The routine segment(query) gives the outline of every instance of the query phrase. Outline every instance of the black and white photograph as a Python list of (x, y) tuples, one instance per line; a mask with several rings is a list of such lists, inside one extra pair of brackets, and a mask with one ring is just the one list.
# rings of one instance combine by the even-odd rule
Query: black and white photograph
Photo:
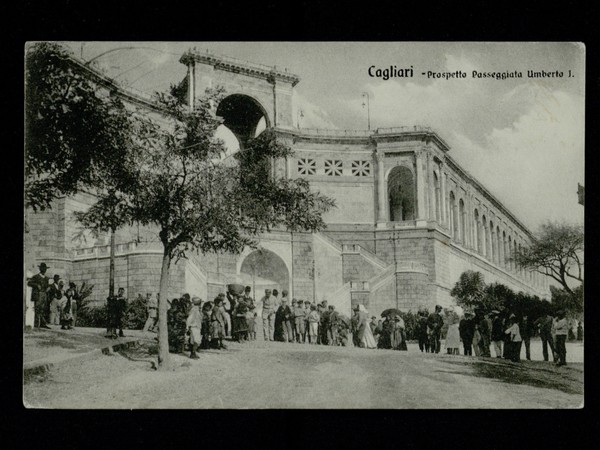
[(580, 409), (584, 407), (584, 244), (586, 48), (583, 42), (147, 41), (28, 41), (24, 50), (23, 406), (33, 409), (394, 409)]

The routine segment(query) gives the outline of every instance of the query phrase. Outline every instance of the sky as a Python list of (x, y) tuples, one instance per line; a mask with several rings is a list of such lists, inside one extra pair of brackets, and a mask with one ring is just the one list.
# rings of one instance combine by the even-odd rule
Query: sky
[[(482, 184), (534, 233), (547, 220), (583, 224), (584, 208), (578, 204), (577, 183), (584, 185), (585, 47), (578, 43), (337, 42), (65, 42), (75, 55), (85, 60), (95, 59), (96, 66), (125, 87), (148, 93), (165, 90), (185, 77), (186, 68), (178, 62), (182, 53), (192, 48), (288, 70), (301, 78), (294, 92), (294, 121), (304, 128), (367, 129), (367, 113), (370, 113), (371, 128), (418, 125), (431, 127), (450, 147), (449, 155)], [(412, 68), (414, 76), (384, 79), (368, 75), (370, 66), (377, 68)], [(523, 77), (503, 80), (472, 78), (473, 72), (521, 72)], [(466, 78), (452, 79), (428, 78), (423, 72), (454, 72), (458, 70), (465, 72)], [(561, 78), (527, 78), (527, 70), (564, 73)], [(369, 95), (369, 112), (366, 107), (364, 93)]]

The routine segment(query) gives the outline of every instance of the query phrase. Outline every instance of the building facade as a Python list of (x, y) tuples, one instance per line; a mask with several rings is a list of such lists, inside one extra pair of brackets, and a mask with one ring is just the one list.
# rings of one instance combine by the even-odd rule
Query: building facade
[[(449, 146), (431, 129), (417, 126), (380, 129), (368, 131), (315, 130), (295, 128), (292, 95), (299, 78), (285, 71), (204, 53), (188, 52), (180, 59), (188, 68), (188, 90), (190, 103), (208, 87), (223, 86), (227, 95), (215, 109), (238, 140), (242, 152), (246, 140), (256, 134), (261, 122), (276, 132), (294, 151), (293, 157), (272, 162), (274, 176), (307, 179), (313, 189), (335, 199), (337, 206), (324, 216), (328, 228), (319, 233), (294, 233), (278, 230), (262, 236), (257, 249), (247, 249), (241, 254), (193, 255), (174, 264), (170, 284), (171, 297), (187, 292), (211, 300), (231, 281), (251, 285), (258, 299), (265, 288), (287, 289), (293, 298), (325, 300), (347, 314), (352, 304), (363, 303), (374, 315), (393, 306), (404, 310), (453, 304), (450, 291), (463, 271), (472, 270), (482, 272), (487, 283), (500, 282), (514, 290), (549, 298), (548, 280), (539, 274), (516, 267), (510, 258), (513, 253), (530, 242), (531, 232), (489, 192), (451, 158)], [(74, 197), (58, 199), (51, 210), (39, 213), (27, 212), (26, 260), (31, 270), (43, 260), (51, 266), (50, 272), (79, 283), (84, 281), (94, 284), (95, 301), (102, 302), (108, 291), (108, 236), (93, 238), (79, 229), (71, 212), (86, 209), (94, 199), (90, 194), (82, 193)], [(129, 297), (158, 291), (162, 251), (154, 229), (131, 227), (117, 232), (116, 285), (125, 287)], [(119, 89), (127, 101), (153, 109), (150, 101)], [(86, 67), (99, 83), (112, 83)]]

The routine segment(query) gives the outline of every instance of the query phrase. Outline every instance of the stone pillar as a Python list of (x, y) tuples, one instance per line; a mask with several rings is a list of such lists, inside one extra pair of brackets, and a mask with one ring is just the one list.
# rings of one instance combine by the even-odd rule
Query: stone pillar
[(423, 150), (415, 151), (416, 172), (417, 182), (417, 211), (416, 220), (426, 220), (425, 189), (425, 184), (423, 166)]
[(446, 191), (445, 174), (443, 171), (443, 164), (440, 164), (440, 174), (441, 194), (440, 205), (441, 221), (443, 225), (448, 226), (447, 222), (446, 217), (447, 219), (446, 208)]
[(464, 247), (468, 247), (469, 243), (468, 235), (469, 237), (468, 226), (467, 212), (466, 208), (466, 206), (461, 215), (461, 239)]
[(458, 204), (456, 197), (453, 205), (451, 205), (452, 211), (451, 218), (452, 216), (452, 226), (454, 241), (459, 242), (462, 240), (460, 228), (460, 220)]
[(434, 221), (436, 220), (435, 210), (436, 206), (435, 186), (434, 179), (432, 163), (432, 154), (428, 152), (426, 156), (427, 158), (427, 164), (426, 171), (427, 169), (428, 192), (428, 207), (429, 220)]
[(194, 111), (195, 99), (195, 65), (193, 61), (188, 64), (188, 103), (190, 112)]
[(385, 186), (384, 159), (384, 153), (376, 153), (377, 165), (377, 183), (378, 187), (377, 191), (378, 199), (378, 213), (377, 222), (387, 222), (387, 209), (386, 204), (387, 198)]

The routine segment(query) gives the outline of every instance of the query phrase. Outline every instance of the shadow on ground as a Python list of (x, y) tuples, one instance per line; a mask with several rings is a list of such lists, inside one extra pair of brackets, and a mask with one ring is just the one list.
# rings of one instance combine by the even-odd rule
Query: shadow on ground
[(545, 363), (543, 367), (537, 364), (531, 365), (524, 361), (520, 363), (513, 363), (505, 361), (480, 361), (443, 361), (448, 364), (471, 367), (472, 371), (453, 372), (465, 375), (493, 379), (506, 383), (524, 385), (559, 390), (568, 394), (572, 394), (583, 395), (583, 371), (578, 368), (570, 367), (557, 368), (553, 366), (548, 367), (548, 363)]

